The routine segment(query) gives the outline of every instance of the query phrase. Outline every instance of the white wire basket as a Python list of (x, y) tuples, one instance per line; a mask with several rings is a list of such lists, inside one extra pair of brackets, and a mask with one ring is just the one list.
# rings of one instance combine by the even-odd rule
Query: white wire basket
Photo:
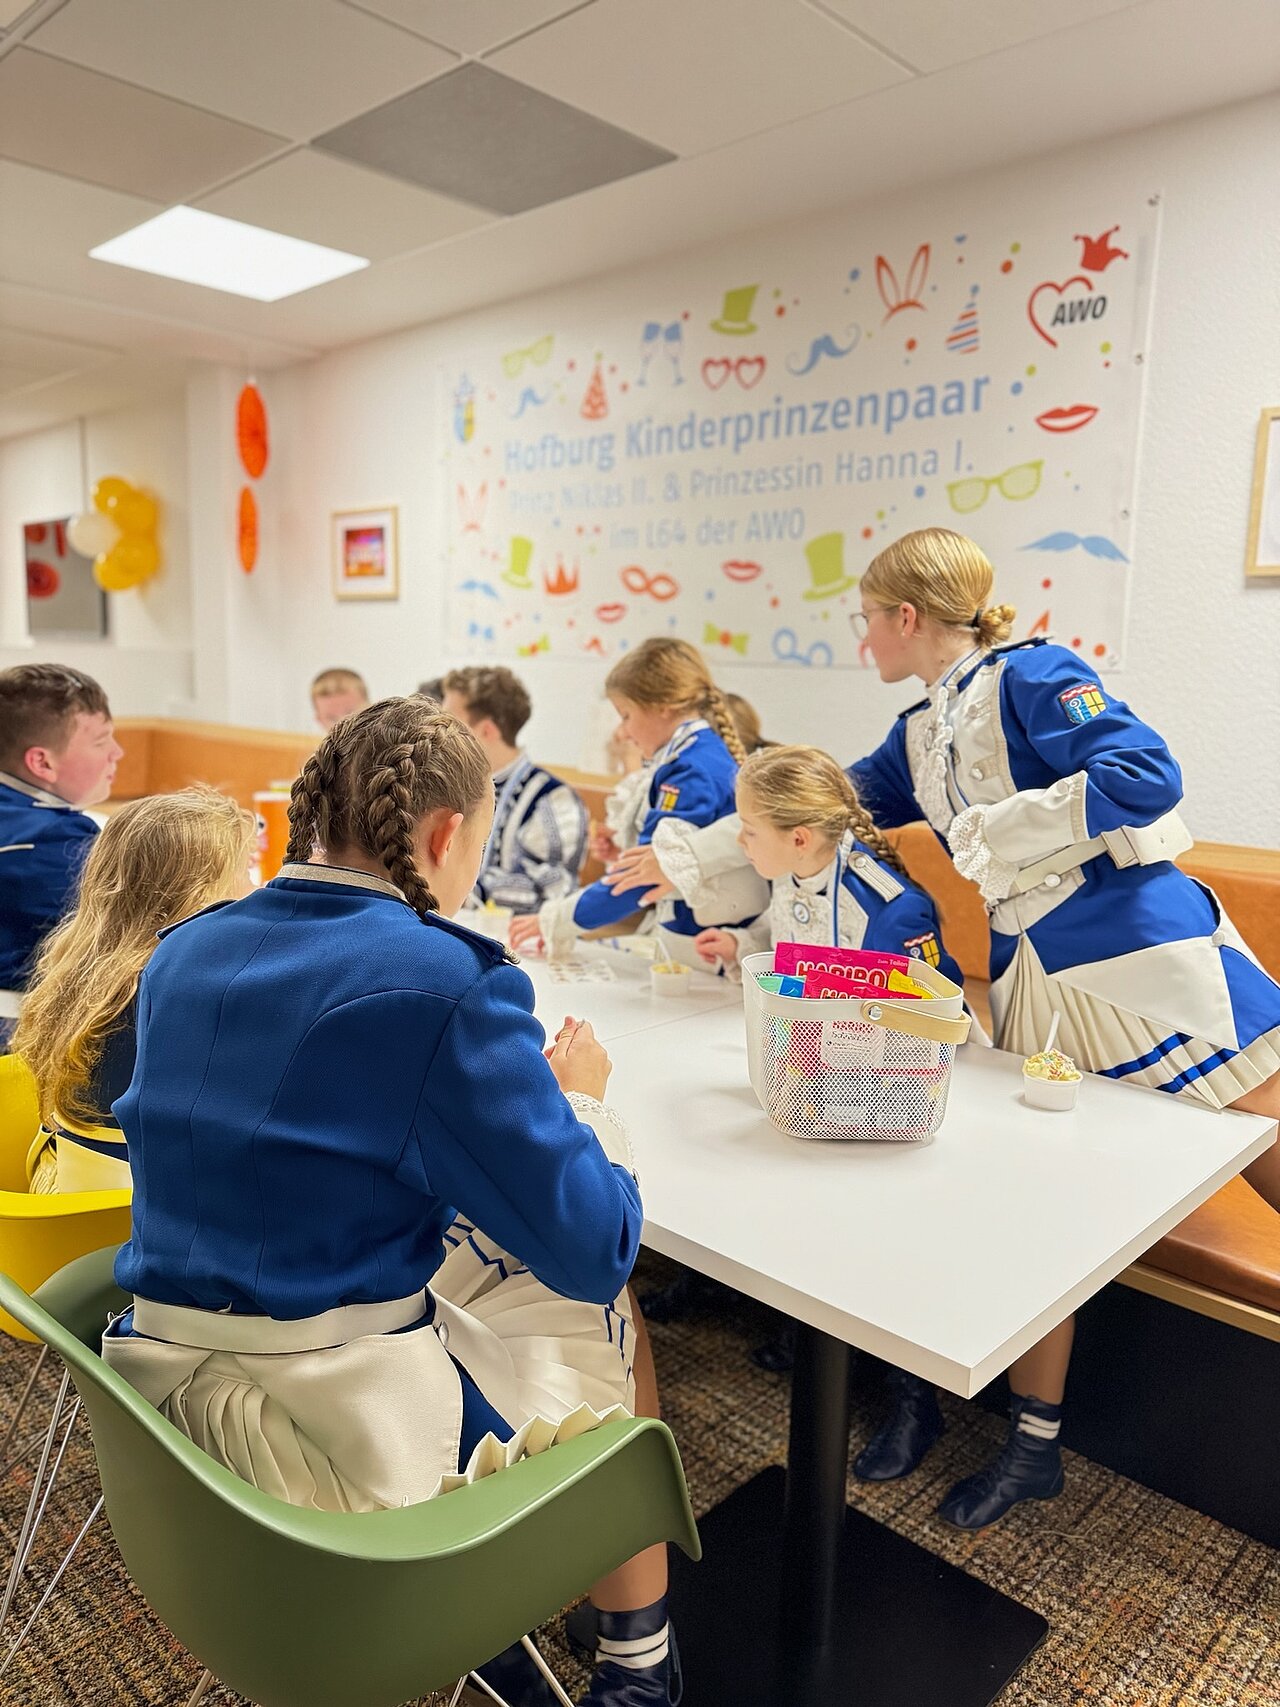
[(808, 1139), (919, 1141), (935, 1134), (944, 1119), (956, 1049), (967, 1038), (970, 1026), (959, 987), (926, 963), (912, 961), (911, 974), (936, 993), (932, 1000), (876, 999), (875, 995), (814, 999), (775, 995), (760, 988), (757, 976), (772, 971), (773, 955), (770, 951), (746, 956), (742, 966), (749, 1071), (752, 1087), (763, 1109), (782, 1132)]

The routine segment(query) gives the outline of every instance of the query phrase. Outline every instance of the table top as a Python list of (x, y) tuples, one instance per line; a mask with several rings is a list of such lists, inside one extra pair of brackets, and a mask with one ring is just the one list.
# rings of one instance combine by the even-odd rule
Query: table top
[(650, 995), (647, 967), (626, 955), (584, 945), (583, 959), (605, 958), (617, 974), (614, 983), (553, 984), (547, 965), (527, 960), (541, 1020), (553, 1032), (567, 1012), (592, 1020), (614, 1059), (608, 1100), (628, 1121), (645, 1205), (647, 1245), (965, 1397), (975, 1393), (1277, 1139), (1275, 1124), (1257, 1116), (1219, 1112), (1087, 1074), (1071, 1113), (1038, 1112), (1022, 1102), (1021, 1058), (969, 1044), (958, 1053), (946, 1117), (936, 1137), (925, 1143), (805, 1141), (779, 1132), (760, 1109), (748, 1080), (740, 989), (699, 975), (697, 993), (672, 1001)]

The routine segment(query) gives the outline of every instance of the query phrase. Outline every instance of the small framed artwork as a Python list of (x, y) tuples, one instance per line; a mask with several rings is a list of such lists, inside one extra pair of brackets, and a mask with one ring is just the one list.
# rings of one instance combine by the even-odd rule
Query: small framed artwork
[(107, 634), (107, 597), (94, 578), (93, 560), (80, 554), (71, 542), (68, 532), (71, 518), (64, 517), (23, 525), (29, 630), (34, 638), (101, 639)]
[(393, 507), (337, 512), (333, 517), (334, 594), (339, 599), (397, 599), (399, 591), (397, 508)]
[(1246, 577), (1280, 577), (1280, 407), (1262, 410), (1257, 436), (1246, 560)]

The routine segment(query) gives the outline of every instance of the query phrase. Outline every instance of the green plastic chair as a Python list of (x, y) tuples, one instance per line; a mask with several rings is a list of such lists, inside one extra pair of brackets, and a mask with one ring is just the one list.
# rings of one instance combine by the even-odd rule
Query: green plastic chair
[(62, 1358), (89, 1414), (105, 1503), (113, 1533), (132, 1579), (160, 1618), (217, 1679), (264, 1707), (394, 1707), (449, 1686), (561, 1610), (603, 1575), (651, 1544), (672, 1541), (696, 1560), (700, 1546), (675, 1441), (663, 1423), (641, 1417), (614, 1422), (433, 1500), (400, 1509), (359, 1514), (317, 1512), (286, 1504), (251, 1487), (196, 1447), (105, 1363), (98, 1350), (106, 1317), (129, 1303), (112, 1281), (114, 1251), (79, 1258), (46, 1282), (34, 1298), (0, 1274), (0, 1305)]

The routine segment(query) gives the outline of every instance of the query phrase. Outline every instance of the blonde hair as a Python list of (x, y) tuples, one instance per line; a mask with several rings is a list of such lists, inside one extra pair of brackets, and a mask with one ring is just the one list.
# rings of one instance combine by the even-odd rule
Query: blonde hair
[(388, 698), (343, 718), (322, 741), (293, 786), (289, 810), (290, 834), (285, 861), (307, 863), (317, 845), (327, 852), (351, 847), (379, 861), (420, 917), (438, 909), (438, 902), (416, 865), (412, 840), (417, 825), (427, 813), (445, 807), (468, 814), (492, 788), (489, 764), (474, 733), (432, 701), (416, 696)]
[(740, 765), (747, 755), (725, 697), (715, 684), (700, 652), (687, 641), (668, 637), (651, 637), (623, 657), (611, 670), (605, 682), (606, 693), (622, 695), (643, 708), (665, 707), (676, 711), (702, 715), (719, 736)]
[(974, 630), (982, 647), (990, 647), (1009, 639), (1017, 608), (1007, 604), (989, 605), (995, 576), (990, 561), (974, 541), (950, 529), (931, 527), (908, 533), (886, 547), (872, 561), (862, 576), (861, 591), (876, 603), (891, 608), (904, 603), (912, 604), (921, 618), (940, 625)]
[(759, 715), (754, 707), (743, 696), (733, 693), (725, 693), (724, 699), (744, 747), (748, 756), (762, 749), (771, 748), (779, 745), (763, 735)]
[(29, 1063), (37, 1081), (42, 1117), (56, 1109), (65, 1118), (94, 1121), (109, 1111), (89, 1108), (85, 1097), (107, 1039), (134, 997), (138, 980), (155, 947), (158, 930), (233, 894), (245, 876), (255, 830), (255, 818), (229, 798), (204, 786), (140, 799), (121, 806), (94, 840), (84, 865), (76, 911), (45, 940), (12, 1045)]
[(835, 846), (849, 830), (878, 857), (901, 873), (906, 873), (902, 860), (862, 804), (850, 779), (830, 755), (814, 747), (799, 745), (776, 745), (753, 754), (743, 765), (738, 778), (739, 790), (746, 793), (765, 821), (781, 832), (808, 827)]
[(368, 704), (368, 688), (363, 678), (356, 671), (339, 667), (322, 671), (313, 679), (310, 690), (312, 699), (352, 691), (360, 693)]

